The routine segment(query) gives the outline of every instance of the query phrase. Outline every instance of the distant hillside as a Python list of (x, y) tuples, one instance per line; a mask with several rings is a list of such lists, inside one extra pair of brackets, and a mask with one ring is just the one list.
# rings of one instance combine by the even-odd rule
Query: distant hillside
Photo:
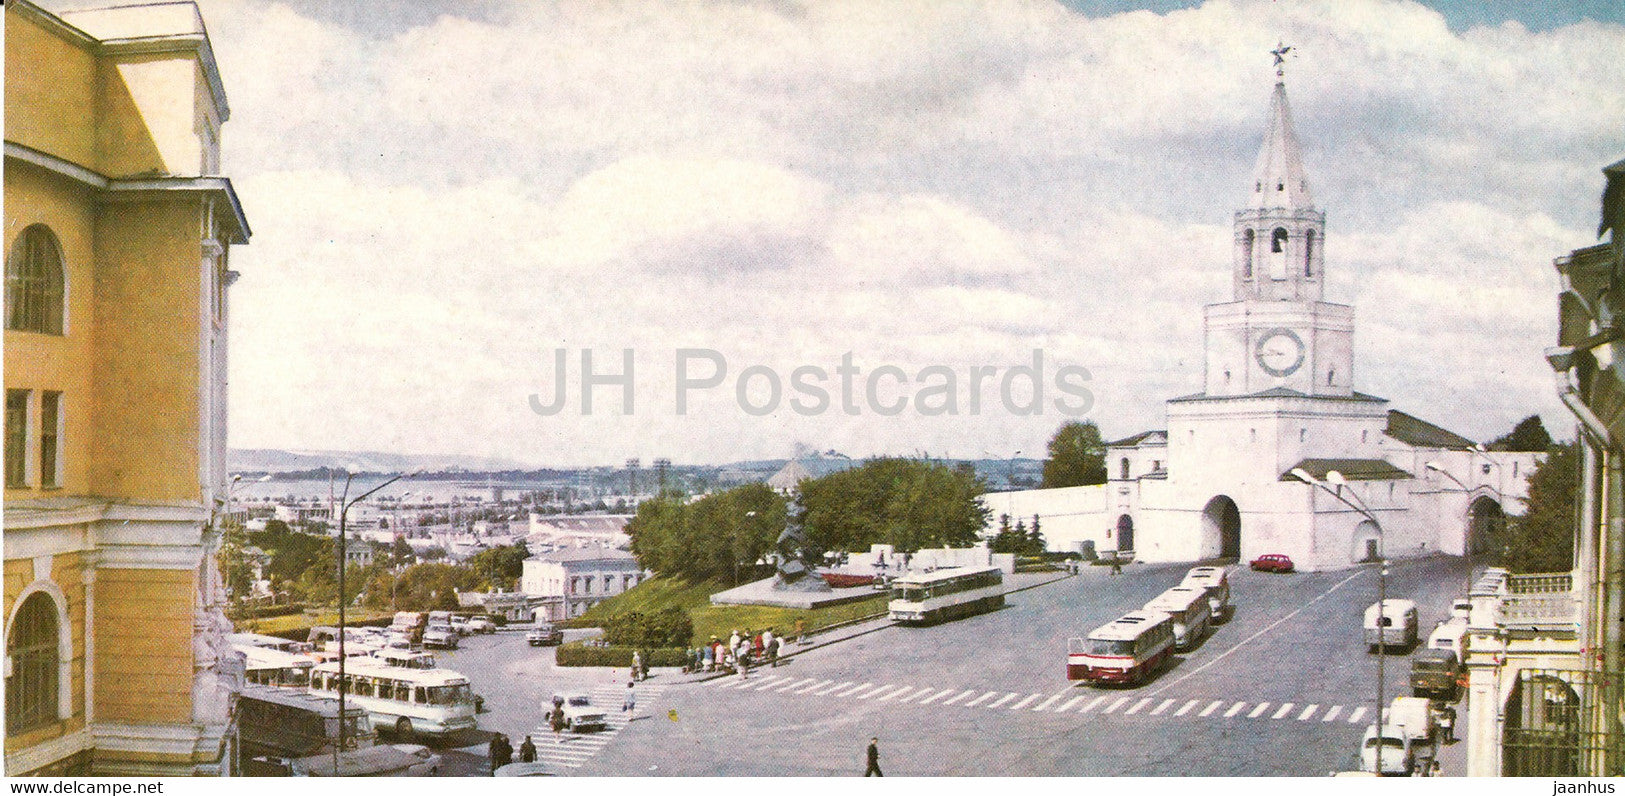
[(421, 455), (363, 451), (325, 451), (265, 449), (229, 449), (228, 454), (228, 468), (235, 472), (284, 472), (309, 470), (325, 467), (341, 469), (353, 465), (366, 472), (389, 472), (421, 468), (431, 471), (443, 471), (457, 469), (479, 472), (534, 469), (533, 466), (502, 458), (453, 455)]

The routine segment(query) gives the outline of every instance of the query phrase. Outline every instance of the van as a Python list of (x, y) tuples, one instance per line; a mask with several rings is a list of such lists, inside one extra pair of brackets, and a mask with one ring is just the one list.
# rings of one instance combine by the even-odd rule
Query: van
[(1465, 618), (1453, 615), (1451, 618), (1440, 622), (1429, 634), (1426, 644), (1427, 649), (1446, 650), (1453, 652), (1458, 660), (1465, 660), (1468, 623)]
[(1370, 652), (1377, 652), (1379, 648), (1400, 647), (1406, 649), (1418, 641), (1417, 610), (1414, 601), (1402, 599), (1389, 599), (1371, 605), (1365, 612), (1364, 623), (1364, 640)]
[(1210, 606), (1210, 619), (1215, 623), (1220, 623), (1228, 620), (1232, 612), (1230, 600), (1230, 588), (1225, 567), (1202, 566), (1191, 569), (1184, 578), (1180, 585), (1206, 588)]
[(1145, 604), (1144, 609), (1151, 611), (1161, 611), (1172, 616), (1176, 650), (1185, 651), (1195, 647), (1207, 633), (1211, 616), (1211, 611), (1207, 588), (1195, 586), (1177, 586), (1169, 589)]

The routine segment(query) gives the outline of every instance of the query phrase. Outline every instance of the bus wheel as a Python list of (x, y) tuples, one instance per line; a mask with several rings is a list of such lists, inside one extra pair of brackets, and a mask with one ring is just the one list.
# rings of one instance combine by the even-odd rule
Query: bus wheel
[(412, 724), (409, 718), (405, 717), (400, 717), (395, 724), (395, 734), (400, 741), (409, 741), (413, 739), (413, 731)]

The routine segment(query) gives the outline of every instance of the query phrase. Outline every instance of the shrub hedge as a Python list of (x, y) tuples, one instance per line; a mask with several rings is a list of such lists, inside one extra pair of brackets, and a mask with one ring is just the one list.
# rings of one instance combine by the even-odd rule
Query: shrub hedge
[(235, 607), (227, 611), (229, 618), (236, 620), (258, 619), (290, 615), (303, 612), (306, 608), (305, 603), (289, 603), (287, 604), (250, 607)]
[[(556, 652), (556, 666), (584, 666), (631, 667), (632, 655), (636, 648), (623, 646), (587, 646), (580, 642), (572, 642), (559, 646)], [(679, 648), (656, 648), (641, 650), (646, 665), (653, 667), (680, 667), (687, 663), (687, 651)]]

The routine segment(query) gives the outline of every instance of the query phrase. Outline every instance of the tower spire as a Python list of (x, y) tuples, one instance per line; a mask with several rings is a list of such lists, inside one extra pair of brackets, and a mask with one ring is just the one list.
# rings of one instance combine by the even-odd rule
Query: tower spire
[(1275, 85), (1269, 112), (1269, 121), (1254, 172), (1254, 185), (1249, 206), (1260, 209), (1282, 208), (1291, 209), (1308, 209), (1314, 206), (1304, 171), (1300, 148), (1293, 126), (1284, 83), (1284, 61), (1286, 53), (1292, 50), (1291, 46), (1279, 45), (1270, 53), (1274, 56), (1278, 80)]

